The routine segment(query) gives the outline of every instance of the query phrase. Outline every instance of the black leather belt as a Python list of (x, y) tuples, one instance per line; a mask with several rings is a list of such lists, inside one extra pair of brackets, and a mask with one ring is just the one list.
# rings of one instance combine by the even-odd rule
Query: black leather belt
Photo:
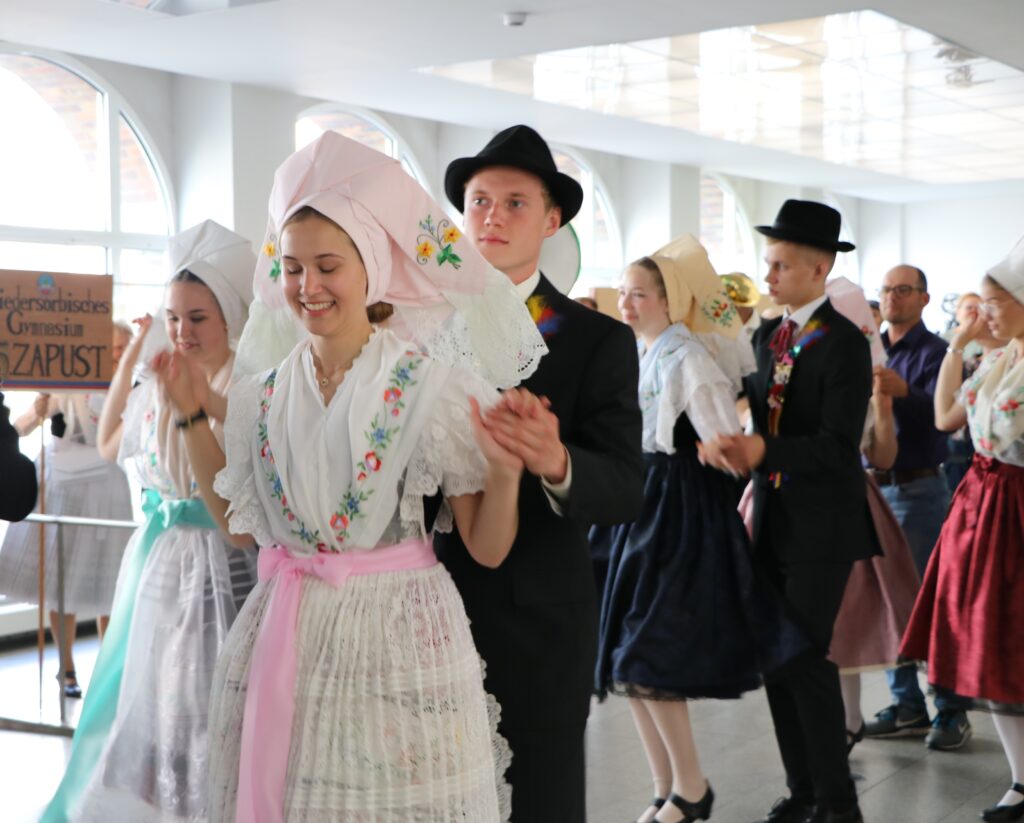
[(939, 476), (939, 467), (930, 467), (932, 468), (897, 470), (882, 470), (871, 468), (871, 473), (879, 485), (903, 485), (921, 479)]

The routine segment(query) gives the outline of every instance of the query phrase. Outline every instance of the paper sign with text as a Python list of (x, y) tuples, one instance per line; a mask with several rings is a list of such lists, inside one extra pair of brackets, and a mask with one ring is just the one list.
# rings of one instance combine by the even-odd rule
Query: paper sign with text
[(113, 280), (112, 276), (6, 270), (0, 269), (0, 376), (5, 390), (69, 391), (74, 390), (102, 390), (108, 387), (113, 371), (112, 346)]

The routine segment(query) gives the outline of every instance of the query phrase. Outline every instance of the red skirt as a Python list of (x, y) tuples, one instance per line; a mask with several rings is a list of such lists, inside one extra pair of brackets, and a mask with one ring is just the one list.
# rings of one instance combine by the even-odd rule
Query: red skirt
[(903, 658), (927, 661), (929, 682), (967, 697), (1010, 704), (1024, 704), (1024, 468), (977, 455), (958, 488), (934, 550), (901, 647)]

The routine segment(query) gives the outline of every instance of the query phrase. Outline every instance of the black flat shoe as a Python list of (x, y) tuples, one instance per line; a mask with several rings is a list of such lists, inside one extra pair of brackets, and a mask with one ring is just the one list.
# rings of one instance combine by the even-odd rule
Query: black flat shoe
[(684, 819), (679, 823), (692, 823), (692, 821), (706, 820), (710, 819), (712, 806), (714, 799), (714, 793), (708, 782), (707, 788), (703, 797), (695, 803), (690, 802), (675, 793), (671, 794), (667, 801), (684, 813)]
[(862, 721), (861, 725), (857, 732), (846, 731), (847, 741), (847, 753), (849, 755), (855, 745), (864, 739), (866, 732), (866, 724)]
[[(992, 823), (1003, 823), (1006, 821), (1016, 821), (1024, 819), (1024, 800), (1015, 804), (1009, 805), (994, 805), (983, 810), (980, 816), (982, 820)], [(1024, 785), (1015, 782), (1012, 786), (1012, 790), (1020, 794), (1024, 795)]]
[[(660, 810), (665, 803), (667, 801), (663, 798), (654, 797), (650, 802), (648, 806), (652, 806)], [(639, 823), (639, 819), (634, 822)]]
[(810, 804), (792, 797), (784, 797), (778, 799), (769, 811), (766, 817), (756, 823), (804, 823), (813, 812), (813, 808)]
[[(77, 682), (75, 670), (69, 670), (65, 672), (64, 689), (64, 695), (69, 698), (82, 698), (82, 690)], [(60, 676), (57, 674), (56, 679), (60, 682)]]

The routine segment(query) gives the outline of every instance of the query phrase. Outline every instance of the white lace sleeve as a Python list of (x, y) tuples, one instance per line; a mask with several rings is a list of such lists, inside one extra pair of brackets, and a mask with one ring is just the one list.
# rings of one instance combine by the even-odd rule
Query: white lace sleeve
[(227, 513), (230, 531), (236, 534), (251, 534), (260, 546), (269, 545), (274, 542), (264, 508), (258, 496), (253, 461), (253, 434), (258, 424), (262, 388), (266, 374), (241, 378), (229, 389), (226, 419), (223, 428), (226, 465), (217, 475), (214, 482), (214, 491), (230, 503)]
[(475, 397), (484, 409), (496, 402), (499, 394), (491, 385), (474, 373), (456, 368), (450, 374), (406, 470), (399, 515), (404, 522), (423, 523), (423, 498), (440, 490), (444, 499), (434, 525), (436, 531), (451, 532), (453, 519), (447, 498), (479, 492), (485, 488), (486, 462), (474, 437), (468, 400), (469, 396)]
[(125, 408), (122, 414), (122, 434), (116, 462), (126, 472), (130, 471), (128, 462), (142, 455), (143, 448), (144, 416), (147, 410), (151, 410), (153, 406), (152, 395), (155, 381), (146, 380), (130, 390), (126, 401)]
[(743, 378), (757, 370), (754, 352), (748, 336), (741, 332), (737, 338), (730, 339), (715, 332), (695, 334), (695, 336), (703, 345), (715, 363), (728, 379), (734, 396), (738, 396), (743, 389)]
[(664, 387), (659, 399), (656, 434), (656, 442), (660, 450), (670, 454), (675, 452), (673, 436), (676, 421), (681, 413), (686, 414), (701, 440), (710, 440), (721, 434), (735, 434), (741, 431), (730, 381), (707, 352), (695, 346), (687, 346), (662, 363)]

